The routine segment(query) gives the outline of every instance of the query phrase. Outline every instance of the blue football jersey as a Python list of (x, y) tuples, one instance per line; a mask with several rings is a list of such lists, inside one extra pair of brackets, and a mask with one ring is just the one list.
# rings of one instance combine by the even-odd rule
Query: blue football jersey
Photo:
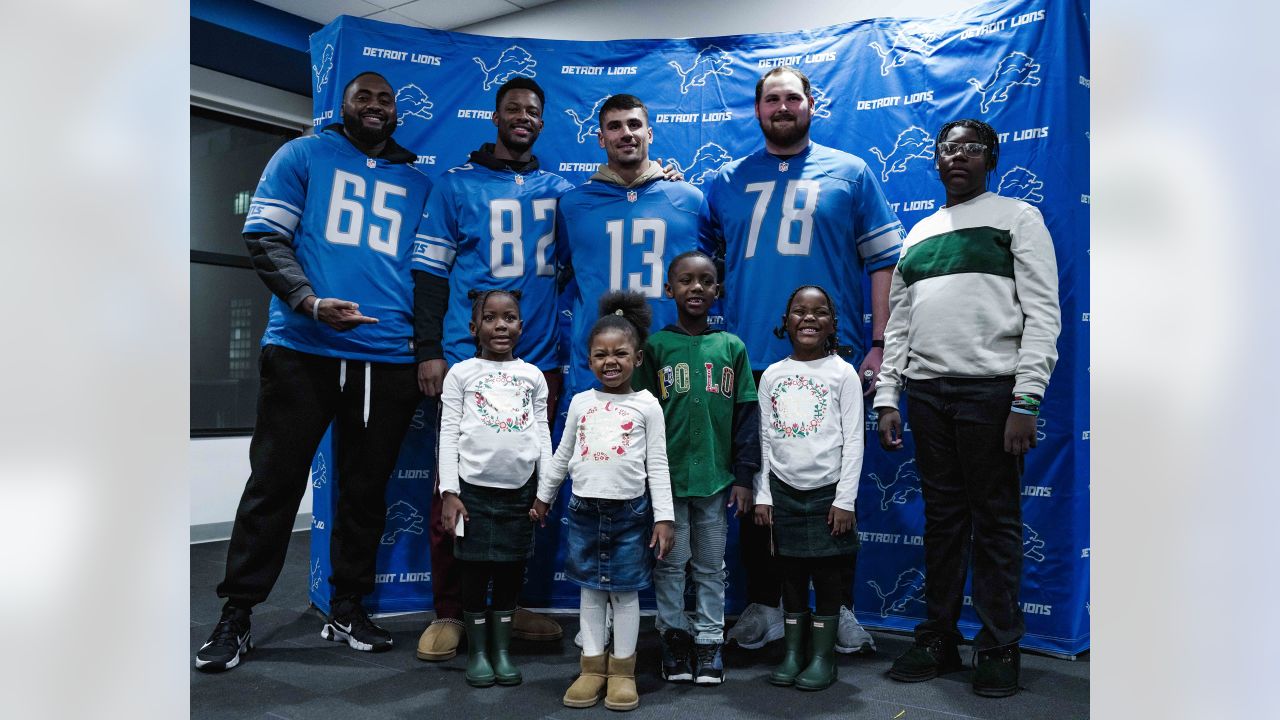
[(791, 354), (790, 341), (774, 336), (791, 293), (800, 285), (813, 284), (826, 288), (836, 306), (839, 342), (852, 348), (851, 362), (858, 364), (865, 353), (863, 334), (863, 275), (896, 264), (904, 235), (902, 224), (887, 203), (873, 172), (856, 156), (811, 142), (805, 152), (784, 161), (763, 149), (725, 165), (712, 180), (700, 216), (700, 247), (709, 254), (723, 247), (725, 270), (723, 303), (727, 329), (745, 341), (752, 368), (763, 368)]
[(295, 255), (318, 297), (343, 299), (357, 303), (361, 313), (379, 320), (341, 333), (291, 308), (277, 296), (271, 299), (269, 319), (261, 344), (276, 344), (307, 353), (358, 360), (400, 363), (413, 363), (413, 289), (410, 266), (414, 230), (432, 182), (412, 164), (367, 157), (337, 130), (292, 140), (279, 149), (268, 164), (255, 191), (243, 232), (281, 233), (291, 239)]
[(509, 170), (495, 170), (469, 162), (437, 178), (418, 228), (412, 268), (449, 279), (450, 296), (443, 327), (444, 358), (451, 365), (476, 355), (476, 345), (469, 331), (471, 303), (467, 296), (470, 290), (504, 289), (521, 291), (522, 333), (514, 355), (544, 370), (558, 369), (557, 346), (555, 252), (557, 201), (572, 185), (558, 175), (541, 170), (518, 174)]
[(691, 184), (658, 179), (634, 188), (593, 180), (566, 193), (560, 201), (559, 251), (561, 262), (571, 262), (578, 289), (572, 305), (572, 327), (567, 395), (600, 385), (589, 369), (587, 339), (598, 316), (598, 302), (603, 293), (613, 290), (633, 290), (647, 295), (653, 314), (651, 333), (677, 320), (674, 305), (663, 293), (667, 264), (677, 255), (697, 248), (698, 209), (704, 200), (701, 192)]

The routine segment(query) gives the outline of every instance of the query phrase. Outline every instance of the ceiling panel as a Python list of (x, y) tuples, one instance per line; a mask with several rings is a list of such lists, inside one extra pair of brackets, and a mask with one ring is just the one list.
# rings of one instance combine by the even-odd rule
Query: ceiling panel
[(326, 25), (335, 18), (343, 14), (363, 17), (383, 10), (379, 6), (365, 0), (257, 0), (262, 4)]
[(433, 26), (405, 16), (394, 10), (386, 10), (366, 16), (368, 19), (416, 27), (432, 28)]
[(462, 2), (442, 2), (438, 0), (416, 0), (394, 8), (396, 12), (423, 23), (444, 29), (449, 29), (520, 11), (520, 7), (507, 0), (466, 0)]

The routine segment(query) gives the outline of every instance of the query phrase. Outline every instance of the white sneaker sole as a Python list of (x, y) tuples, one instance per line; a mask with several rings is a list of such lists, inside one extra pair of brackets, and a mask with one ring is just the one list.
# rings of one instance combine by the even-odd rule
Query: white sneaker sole
[[(241, 655), (245, 654), (252, 649), (251, 634), (247, 634), (241, 643), (234, 657), (224, 664), (216, 661), (201, 661), (198, 656), (195, 660), (195, 668), (207, 672), (221, 672), (232, 669), (239, 664)], [(201, 647), (202, 651), (207, 645)]]
[(345, 642), (352, 648), (359, 651), (370, 652), (380, 651), (390, 649), (393, 643), (389, 641), (385, 646), (379, 646), (376, 648), (371, 644), (362, 642), (358, 640), (351, 635), (341, 630), (331, 623), (326, 623), (321, 632), (322, 639), (338, 642)]

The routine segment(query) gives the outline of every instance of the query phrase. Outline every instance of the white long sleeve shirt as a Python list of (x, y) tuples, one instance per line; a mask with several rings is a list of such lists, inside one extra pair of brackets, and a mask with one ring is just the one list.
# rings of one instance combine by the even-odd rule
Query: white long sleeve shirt
[(553, 503), (566, 474), (572, 474), (573, 492), (580, 497), (622, 500), (635, 499), (649, 490), (655, 521), (675, 520), (666, 450), (665, 423), (659, 402), (646, 390), (624, 394), (612, 394), (589, 389), (574, 396), (569, 407), (562, 438), (550, 463), (550, 470), (539, 477), (538, 498), (549, 504)]
[(755, 484), (755, 504), (772, 505), (770, 471), (796, 490), (811, 490), (837, 483), (834, 506), (854, 512), (864, 452), (864, 421), (861, 385), (855, 368), (838, 356), (830, 355), (817, 360), (803, 361), (787, 358), (769, 366), (762, 375), (758, 390), (761, 428), (762, 468)]
[(441, 397), (442, 413), (439, 445), (440, 491), (460, 494), (459, 477), (469, 483), (486, 487), (512, 489), (522, 487), (537, 469), (544, 475), (551, 462), (551, 443), (546, 411), (548, 391), (542, 371), (535, 366), (520, 360), (500, 362), (471, 358), (454, 365), (444, 379)]

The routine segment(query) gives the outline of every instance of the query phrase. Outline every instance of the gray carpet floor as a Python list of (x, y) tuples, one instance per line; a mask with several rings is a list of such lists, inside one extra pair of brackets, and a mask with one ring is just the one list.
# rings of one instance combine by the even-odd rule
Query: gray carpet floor
[[(443, 663), (428, 663), (415, 659), (416, 640), (433, 616), (429, 613), (392, 616), (378, 621), (394, 635), (395, 647), (389, 652), (367, 655), (319, 638), (323, 621), (307, 600), (309, 532), (294, 533), (286, 567), (270, 598), (254, 609), (252, 630), (255, 647), (234, 670), (216, 675), (191, 670), (191, 717), (199, 719), (244, 718), (332, 719), (397, 718), (462, 720), (488, 718), (588, 718), (621, 716), (599, 706), (581, 711), (565, 708), (559, 700), (577, 672), (578, 652), (571, 639), (577, 630), (577, 615), (556, 615), (566, 631), (563, 640), (547, 643), (514, 641), (512, 650), (525, 678), (522, 686), (472, 689), (464, 681), (465, 654)], [(626, 715), (634, 720), (688, 718), (865, 718), (878, 720), (1039, 719), (1065, 720), (1089, 717), (1089, 655), (1071, 661), (1024, 652), (1020, 694), (1008, 699), (984, 699), (971, 693), (969, 670), (924, 683), (905, 684), (892, 681), (884, 674), (893, 659), (910, 645), (909, 636), (873, 631), (879, 652), (868, 656), (838, 656), (839, 681), (826, 691), (810, 693), (770, 686), (764, 679), (781, 658), (781, 641), (752, 652), (732, 646), (725, 651), (726, 682), (714, 688), (664, 683), (657, 674), (658, 647), (650, 616), (642, 619), (637, 680), (642, 705)], [(221, 602), (213, 591), (223, 574), (227, 542), (191, 545), (191, 657), (208, 636), (219, 617)]]

